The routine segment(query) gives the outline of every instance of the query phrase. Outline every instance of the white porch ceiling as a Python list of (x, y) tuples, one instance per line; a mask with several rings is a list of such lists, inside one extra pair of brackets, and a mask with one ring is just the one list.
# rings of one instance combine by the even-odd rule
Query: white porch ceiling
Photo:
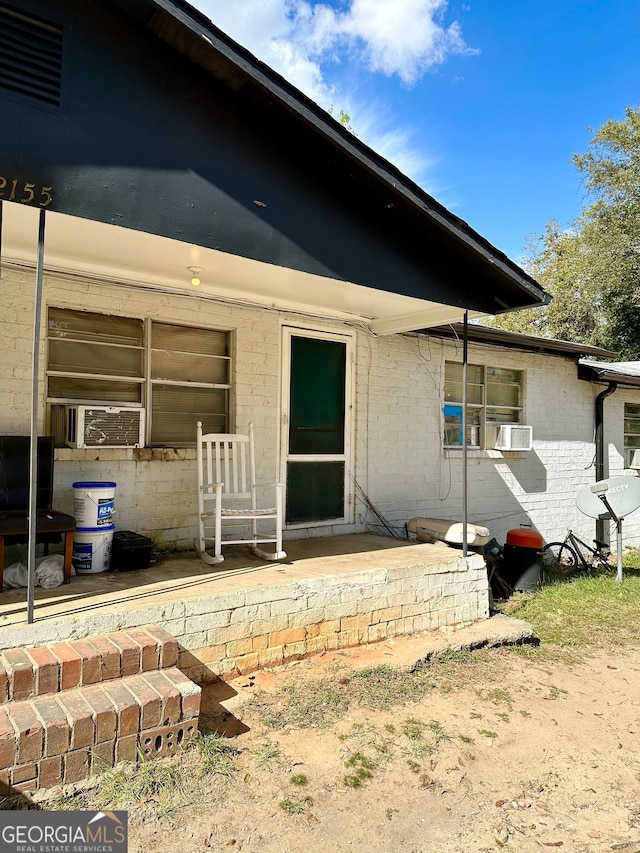
[[(404, 296), (272, 265), (162, 237), (54, 212), (47, 212), (45, 235), (45, 270), (136, 286), (150, 286), (169, 291), (220, 299), (300, 313), (368, 324), (374, 334), (390, 334), (460, 321), (465, 313), (460, 308)], [(2, 260), (35, 266), (39, 210), (23, 205), (6, 202), (3, 209)], [(190, 266), (201, 267), (201, 284), (196, 289), (191, 283)], [(484, 316), (477, 312), (470, 312), (469, 317)]]

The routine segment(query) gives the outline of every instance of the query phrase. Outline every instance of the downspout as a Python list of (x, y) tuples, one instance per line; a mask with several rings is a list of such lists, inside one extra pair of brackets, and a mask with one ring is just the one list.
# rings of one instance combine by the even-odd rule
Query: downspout
[[(617, 382), (610, 381), (608, 387), (603, 391), (598, 394), (595, 400), (595, 466), (596, 482), (605, 479), (605, 453), (604, 430), (604, 400), (609, 396), (615, 392), (618, 386)], [(609, 544), (609, 519), (596, 519), (596, 540)]]

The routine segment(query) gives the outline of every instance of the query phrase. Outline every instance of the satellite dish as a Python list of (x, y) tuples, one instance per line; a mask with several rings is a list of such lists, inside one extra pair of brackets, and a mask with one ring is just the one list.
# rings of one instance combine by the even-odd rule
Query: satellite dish
[(640, 507), (640, 477), (618, 476), (597, 482), (591, 487), (580, 492), (577, 497), (577, 507), (583, 513), (593, 518), (604, 520), (612, 518), (602, 500), (594, 490), (604, 495), (615, 514), (621, 520)]

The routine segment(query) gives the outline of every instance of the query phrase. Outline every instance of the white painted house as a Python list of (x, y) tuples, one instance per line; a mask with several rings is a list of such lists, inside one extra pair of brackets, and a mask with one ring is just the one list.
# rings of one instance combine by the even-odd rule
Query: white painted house
[[(195, 423), (202, 419), (206, 431), (241, 432), (254, 423), (260, 481), (285, 483), (285, 539), (396, 531), (412, 517), (461, 518), (463, 512), (461, 430), (461, 329), (447, 324), (547, 303), (549, 297), (527, 273), (182, 0), (88, 0), (80, 16), (73, 0), (0, 0), (0, 24), (22, 35), (12, 40), (16, 72), (0, 72), (0, 209), (2, 216), (0, 255), (0, 433), (28, 434), (31, 424), (56, 438), (55, 507), (72, 512), (72, 482), (97, 479), (117, 482), (117, 525), (150, 536), (159, 549), (190, 550), (196, 535)], [(579, 359), (612, 357), (602, 350), (478, 329), (469, 326), (468, 519), (485, 524), (500, 541), (508, 529), (529, 522), (549, 541), (573, 526), (588, 535), (592, 523), (576, 515), (575, 493), (595, 480), (595, 403), (603, 378), (578, 373)], [(627, 375), (604, 406), (604, 475), (618, 473), (635, 444), (640, 393)], [(32, 44), (47, 43), (45, 77), (28, 60)], [(487, 598), (477, 596), (470, 620), (487, 613)], [(629, 541), (640, 541), (640, 526), (627, 525)], [(503, 449), (524, 437), (532, 449)]]

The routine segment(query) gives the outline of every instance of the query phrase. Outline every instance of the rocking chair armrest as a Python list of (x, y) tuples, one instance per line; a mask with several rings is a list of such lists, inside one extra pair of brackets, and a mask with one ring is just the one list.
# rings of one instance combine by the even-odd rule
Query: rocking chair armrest
[(217, 483), (213, 483), (203, 484), (201, 488), (203, 492), (204, 491), (212, 488), (216, 489), (220, 488), (220, 489), (224, 487), (224, 483), (220, 482), (215, 482)]

